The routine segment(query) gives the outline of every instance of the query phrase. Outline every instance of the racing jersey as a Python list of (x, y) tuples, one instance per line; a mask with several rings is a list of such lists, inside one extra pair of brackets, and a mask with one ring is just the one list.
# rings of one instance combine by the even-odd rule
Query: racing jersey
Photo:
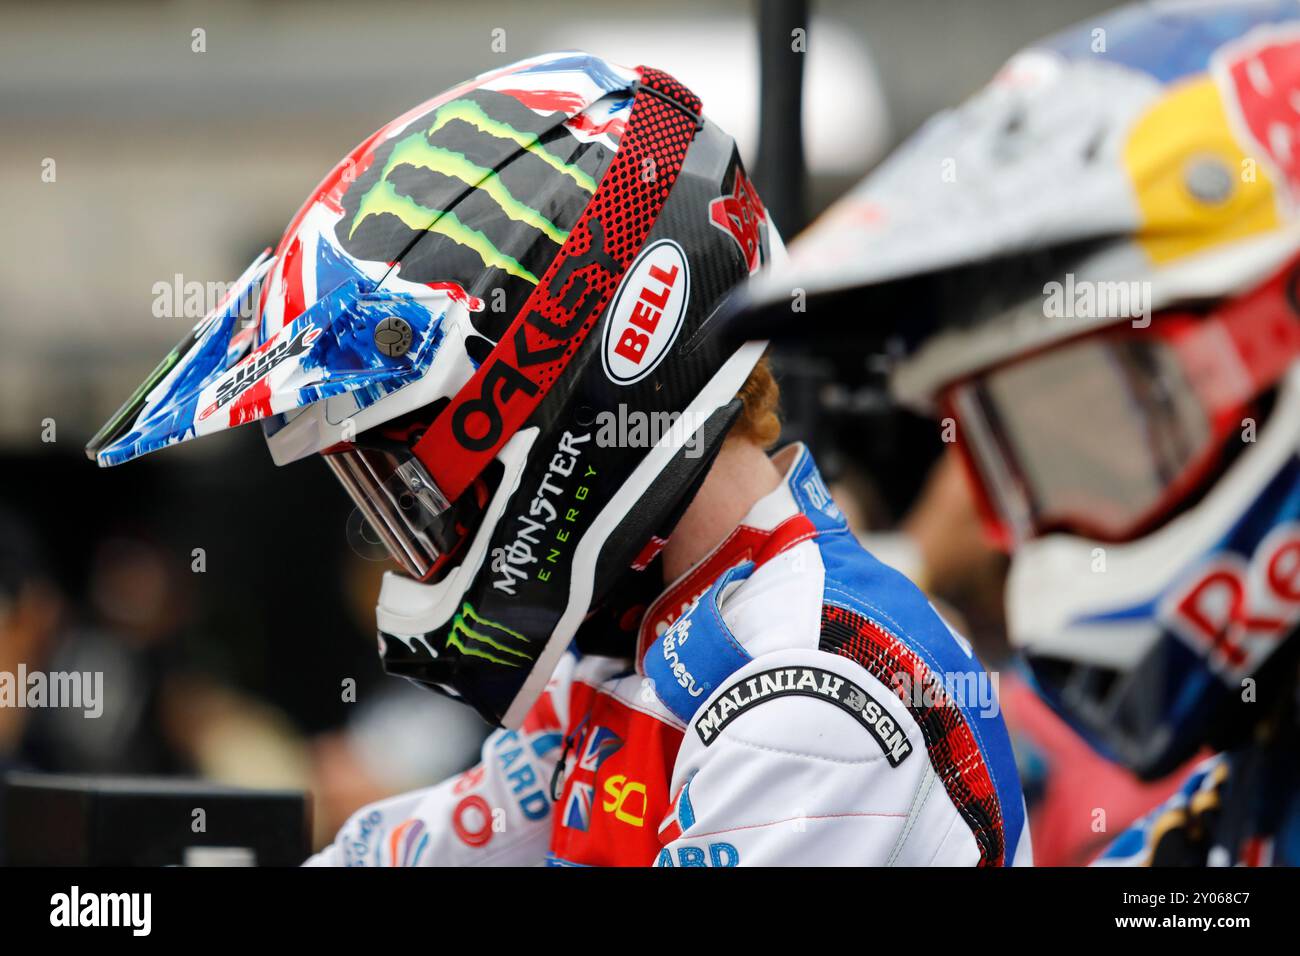
[(656, 865), (660, 866), (813, 865), (1001, 865), (1029, 863), (1030, 848), (1017, 769), (991, 681), (964, 639), (951, 630), (909, 580), (867, 554), (850, 531), (804, 447), (794, 444), (776, 454), (783, 484), (758, 502), (725, 541), (649, 605), (642, 618), (634, 660), (568, 652), (520, 728), (491, 733), (476, 767), (440, 785), (375, 803), (353, 814), (332, 844), (308, 862), (314, 865)]

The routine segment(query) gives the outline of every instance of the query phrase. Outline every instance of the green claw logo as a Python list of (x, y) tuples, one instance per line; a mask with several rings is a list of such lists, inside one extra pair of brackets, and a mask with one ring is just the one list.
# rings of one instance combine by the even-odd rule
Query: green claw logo
[[(515, 649), (519, 644), (529, 645), (529, 640), (521, 634), (480, 616), (469, 603), (464, 602), (461, 611), (454, 615), (446, 646), (458, 648), (462, 655), (477, 657), (508, 667), (516, 667), (533, 663), (532, 655), (523, 650)], [(516, 647), (509, 646), (513, 641)]]
[(541, 116), (506, 94), (480, 90), (439, 106), (413, 124), (409, 132), (378, 150), (375, 161), (344, 198), (345, 216), (335, 231), (344, 248), (360, 259), (379, 261), (403, 260), (403, 276), (413, 281), (456, 280), (469, 289), (486, 270), (497, 283), (514, 283), (521, 293), (537, 285), (541, 271), (567, 239), (572, 226), (596, 189), (599, 175), (608, 163), (609, 151), (577, 140), (563, 124), (564, 115)]

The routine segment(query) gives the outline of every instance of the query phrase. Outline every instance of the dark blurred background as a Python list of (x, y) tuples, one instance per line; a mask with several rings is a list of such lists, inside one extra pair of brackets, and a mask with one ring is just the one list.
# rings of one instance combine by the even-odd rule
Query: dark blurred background
[[(700, 93), (712, 117), (736, 136), (752, 169), (759, 135), (757, 2), (627, 2), (331, 3), (287, 0), (211, 5), (184, 2), (0, 3), (0, 471), (0, 669), (103, 670), (107, 694), (103, 718), (87, 721), (79, 712), (0, 709), (0, 764), (59, 771), (185, 772), (233, 784), (309, 787), (315, 795), (318, 839), (367, 799), (435, 781), (471, 763), (482, 728), (475, 716), (382, 676), (374, 650), (372, 608), (382, 567), (353, 555), (343, 533), (350, 507), (318, 461), (275, 469), (255, 428), (210, 437), (107, 472), (94, 468), (81, 451), (88, 438), (198, 317), (158, 308), (160, 285), (231, 280), (278, 234), (308, 192), (342, 155), (382, 123), (458, 80), (540, 51), (579, 47), (624, 63), (649, 63), (674, 73)], [(928, 115), (971, 94), (1022, 44), (1109, 6), (1099, 2), (858, 0), (812, 3), (803, 103), (809, 218), (855, 181)], [(931, 427), (874, 407), (869, 393), (828, 392), (819, 369), (781, 364), (790, 435), (812, 438), (836, 478), (857, 484), (869, 524), (887, 524), (907, 507), (939, 447)]]

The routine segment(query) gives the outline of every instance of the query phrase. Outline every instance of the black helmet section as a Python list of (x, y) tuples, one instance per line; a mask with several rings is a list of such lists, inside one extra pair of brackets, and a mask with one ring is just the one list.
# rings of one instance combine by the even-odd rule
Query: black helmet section
[[(335, 229), (340, 246), (361, 260), (400, 263), (402, 278), (415, 282), (454, 282), (470, 295), (490, 300), (499, 291), (505, 300), (471, 315), (480, 333), (494, 341), (499, 339), (555, 256), (591, 198), (593, 184), (600, 181), (615, 155), (604, 145), (576, 137), (562, 111), (542, 115), (506, 93), (477, 88), (433, 108), (408, 126), (415, 133), (391, 138), (377, 149), (373, 160), (343, 197), (344, 215)], [(437, 219), (438, 230), (409, 225), (412, 217), (393, 214), (402, 208)], [(469, 186), (458, 164), (464, 164), (471, 179), (489, 169), (493, 177)], [(520, 142), (534, 142), (544, 150), (522, 148)]]
[[(563, 648), (547, 647), (552, 634), (567, 647), (577, 627), (614, 594), (627, 600), (662, 586), (654, 556), (706, 474), (741, 406), (734, 396), (758, 358), (759, 345), (739, 346), (718, 334), (717, 313), (733, 289), (770, 255), (765, 215), (746, 178), (733, 139), (703, 120), (657, 221), (601, 319), (520, 431), (539, 429), (517, 484), (499, 491), (510, 496), (493, 529), (485, 558), (452, 619), (420, 641), (380, 634), (385, 669), (463, 699), (491, 722), (501, 723), (527, 683), (539, 691)], [(595, 619), (627, 619), (627, 615), (604, 613)]]
[[(787, 293), (778, 297), (768, 286), (761, 300), (745, 292), (732, 298), (723, 321), (728, 334), (769, 340), (786, 354), (811, 356), (829, 363), (834, 369), (833, 381), (850, 386), (861, 385), (880, 356), (892, 362), (911, 355), (936, 336), (947, 331), (974, 329), (1006, 318), (1027, 303), (1040, 304), (1045, 283), (1061, 279), (1117, 240), (1108, 236), (943, 266), (937, 270), (890, 278), (873, 284), (804, 294), (793, 275)], [(793, 301), (798, 301), (808, 321), (791, 321)]]

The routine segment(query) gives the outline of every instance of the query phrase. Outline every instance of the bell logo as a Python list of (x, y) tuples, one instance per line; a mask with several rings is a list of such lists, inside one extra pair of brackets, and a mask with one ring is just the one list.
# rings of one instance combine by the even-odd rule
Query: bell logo
[(668, 352), (680, 331), (688, 307), (690, 287), (689, 269), (683, 249), (672, 240), (661, 240), (643, 250), (626, 274), (612, 302), (604, 332), (602, 355), (604, 369), (609, 379), (619, 385), (630, 385), (644, 378), (654, 370)]

